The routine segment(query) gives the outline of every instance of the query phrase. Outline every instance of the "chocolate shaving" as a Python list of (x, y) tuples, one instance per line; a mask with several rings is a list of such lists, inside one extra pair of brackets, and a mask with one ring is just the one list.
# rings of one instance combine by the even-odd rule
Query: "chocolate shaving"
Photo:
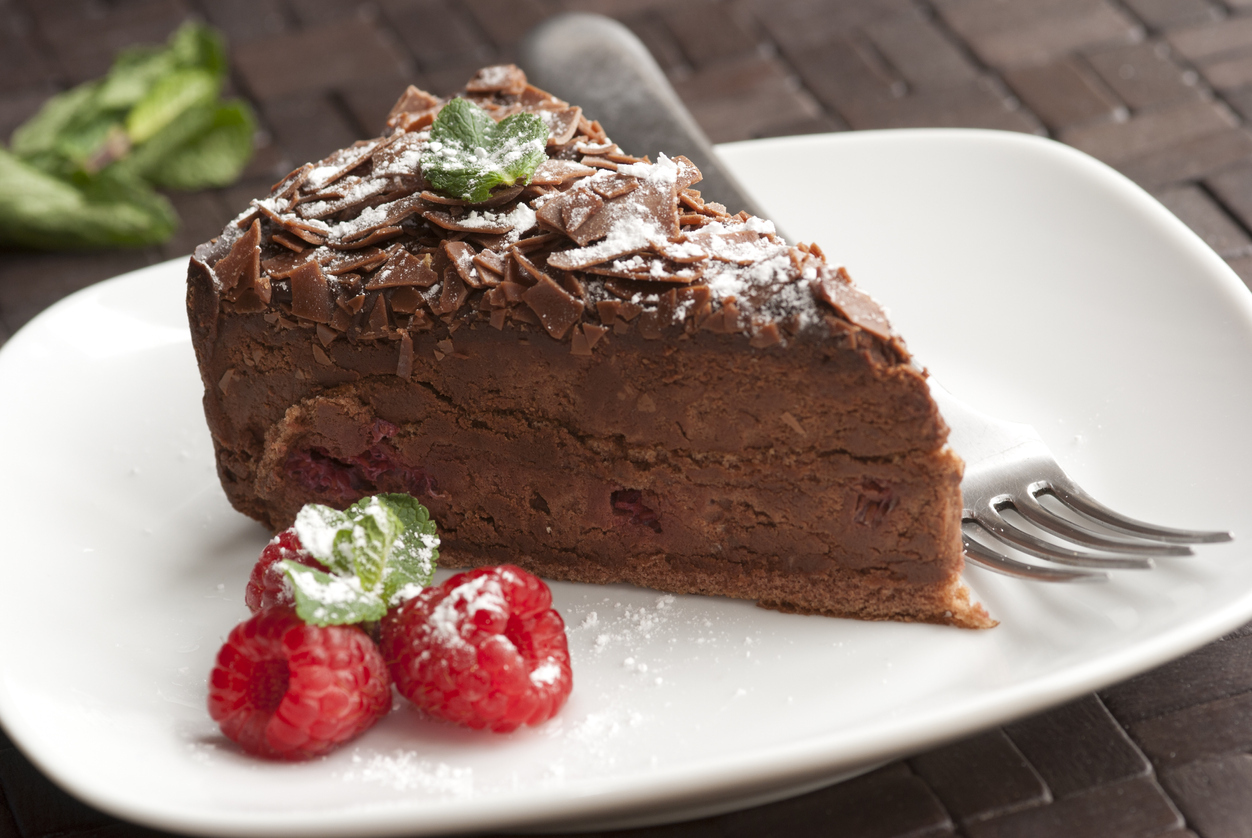
[(843, 268), (839, 268), (832, 276), (829, 271), (823, 271), (810, 285), (815, 295), (848, 321), (884, 341), (890, 341), (893, 336), (890, 324), (881, 308), (874, 299), (851, 284), (851, 280)]
[[(371, 167), (373, 175), (379, 177), (407, 177), (421, 181), (418, 163), (420, 152), (426, 141), (417, 133), (397, 131), (388, 142), (377, 147), (371, 154)], [(420, 190), (421, 184), (415, 183), (414, 188)]]
[(561, 240), (561, 235), (554, 233), (546, 233), (522, 239), (516, 242), (511, 249), (518, 252), (524, 253), (556, 243)]
[(521, 95), (528, 87), (525, 75), (516, 65), (490, 65), (479, 70), (475, 77), (466, 84), (465, 91), (471, 93), (500, 93), (506, 95)]
[(401, 333), (400, 343), (400, 347), (396, 371), (396, 375), (401, 378), (406, 379), (410, 379), (413, 369), (413, 348), (412, 339), (408, 332)]
[(270, 197), (278, 201), (290, 202), (315, 166), (310, 163), (306, 163), (294, 170), (270, 188)]
[(259, 210), (268, 219), (297, 238), (314, 245), (321, 245), (325, 243), (329, 228), (323, 222), (311, 220), (307, 221), (289, 213), (279, 213), (269, 205), (271, 198), (264, 201), (253, 201), (252, 206)]
[(403, 287), (396, 290), (391, 297), (391, 306), (395, 313), (412, 314), (418, 311), (424, 303), (423, 295), (414, 287)]
[(335, 249), (354, 249), (372, 245), (395, 238), (403, 233), (403, 228), (397, 225), (381, 227), (370, 231), (365, 237), (350, 241), (328, 242), (328, 246)]
[(589, 181), (591, 190), (606, 200), (611, 200), (622, 196), (636, 189), (640, 184), (640, 179), (621, 175), (595, 178)]
[(547, 143), (548, 147), (565, 145), (572, 139), (577, 132), (582, 113), (580, 107), (574, 106), (557, 111), (544, 109), (536, 111), (537, 115), (542, 119), (549, 129), (550, 135)]
[(357, 242), (381, 228), (398, 226), (405, 219), (429, 206), (419, 195), (410, 195), (391, 202), (385, 203), (372, 208), (349, 224), (347, 231), (343, 230), (344, 224), (339, 224), (340, 242)]
[(389, 327), (389, 317), (385, 297), (380, 293), (376, 298), (368, 319), (368, 326), (371, 332), (375, 334), (385, 334)]
[(223, 289), (223, 296), (235, 305), (236, 312), (244, 313), (257, 313), (267, 310), (271, 297), (271, 285), (269, 276), (260, 271), (260, 244), (261, 236), (259, 220), (254, 220), (246, 232), (234, 242), (229, 253), (214, 266), (213, 271)]
[(549, 202), (555, 208), (559, 205), (561, 224), (561, 229), (581, 246), (589, 244), (594, 238), (579, 235), (579, 230), (585, 226), (587, 222), (604, 208), (605, 202), (601, 196), (590, 190), (572, 190), (568, 200)]
[(329, 323), (333, 307), (328, 280), (320, 265), (315, 261), (308, 261), (292, 272), (289, 278), (292, 296), (291, 307), (294, 316), (317, 323)]
[(483, 250), (473, 257), (473, 261), (476, 266), (482, 269), (493, 273), (502, 278), (505, 271), (505, 259), (497, 252), (493, 250)]
[(457, 311), (469, 296), (470, 290), (455, 270), (451, 268), (445, 272), (440, 295), (436, 305), (431, 306), (433, 312), (437, 315), (449, 314)]
[(551, 159), (542, 162), (533, 175), (531, 181), (531, 185), (559, 185), (576, 178), (585, 177), (592, 174), (595, 170), (571, 160)]
[(295, 212), (301, 217), (307, 219), (320, 219), (365, 206), (371, 199), (384, 194), (389, 190), (391, 184), (382, 179), (351, 177), (342, 182), (343, 188), (333, 193), (325, 193), (326, 199), (321, 194), (312, 196), (297, 205)]
[(499, 217), (493, 221), (476, 212), (459, 218), (443, 211), (431, 210), (422, 213), (423, 217), (434, 224), (448, 230), (476, 233), (484, 233), (502, 235), (512, 230), (513, 226)]
[(769, 322), (760, 325), (753, 333), (749, 343), (755, 348), (767, 348), (778, 344), (782, 341), (782, 336), (776, 323)]
[(419, 118), (429, 115), (433, 122), (433, 116), (432, 112), (442, 106), (442, 100), (410, 84), (405, 92), (389, 112), (386, 122), (388, 128), (401, 128), (405, 131), (412, 131), (417, 130), (415, 124)]
[(339, 275), (357, 271), (365, 271), (370, 270), (384, 263), (388, 257), (388, 252), (374, 246), (357, 250), (339, 252), (326, 248), (319, 248), (315, 253), (315, 257), (328, 274)]
[(570, 328), (581, 319), (584, 308), (582, 303), (545, 274), (540, 274), (540, 280), (521, 296), (538, 318), (539, 322), (553, 338), (561, 339)]
[(408, 286), (427, 287), (435, 285), (439, 280), (439, 275), (432, 266), (432, 258), (430, 254), (426, 254), (420, 259), (401, 247), (397, 247), (383, 266), (365, 286), (367, 290)]
[(477, 253), (472, 246), (463, 242), (445, 241), (441, 245), (463, 282), (471, 288), (478, 289), (485, 287), (489, 284), (478, 272), (474, 266), (474, 257)]
[(582, 330), (588, 341), (590, 348), (593, 348), (608, 331), (607, 327), (589, 323), (583, 323)]
[(645, 282), (685, 284), (700, 280), (703, 276), (703, 270), (700, 266), (685, 265), (672, 262), (666, 259), (643, 254), (637, 254), (625, 259), (585, 268), (586, 273)]
[(283, 232), (276, 232), (270, 237), (272, 241), (296, 253), (301, 253), (306, 249), (307, 243), (301, 241)]
[(627, 321), (631, 321), (643, 311), (643, 307), (635, 303), (623, 300), (603, 300), (596, 303), (596, 307), (599, 318), (603, 324), (611, 324), (617, 317)]
[(322, 190), (337, 181), (359, 165), (381, 145), (389, 142), (390, 138), (356, 142), (353, 146), (337, 151), (315, 165), (307, 175), (305, 186), (312, 190)]

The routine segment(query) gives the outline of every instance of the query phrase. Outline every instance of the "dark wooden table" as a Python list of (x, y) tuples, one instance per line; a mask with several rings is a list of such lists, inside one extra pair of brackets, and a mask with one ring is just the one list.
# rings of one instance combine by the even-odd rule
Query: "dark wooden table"
[[(482, 64), (512, 60), (519, 37), (551, 13), (572, 9), (615, 15), (642, 37), (714, 142), (796, 133), (922, 126), (971, 126), (1046, 134), (1101, 158), (1141, 184), (1201, 235), (1247, 282), (1252, 282), (1252, 62), (1252, 0), (488, 0), (0, 0), (0, 136), (6, 136), (52, 92), (103, 73), (119, 47), (162, 40), (183, 20), (196, 16), (220, 27), (232, 44), (233, 87), (255, 104), (265, 129), (255, 159), (238, 185), (217, 191), (171, 196), (185, 224), (170, 244), (149, 250), (68, 255), (0, 252), (0, 344), (48, 304), (95, 281), (188, 252), (293, 166), (377, 132), (389, 107), (407, 82), (444, 94), (459, 87)], [(1251, 626), (1168, 665), (1065, 706), (890, 765), (855, 780), (785, 802), (686, 824), (622, 833), (647, 838), (669, 835), (1025, 838), (1029, 836), (1252, 836), (1252, 630)], [(56, 790), (0, 733), (0, 837), (152, 835), (92, 810)]]

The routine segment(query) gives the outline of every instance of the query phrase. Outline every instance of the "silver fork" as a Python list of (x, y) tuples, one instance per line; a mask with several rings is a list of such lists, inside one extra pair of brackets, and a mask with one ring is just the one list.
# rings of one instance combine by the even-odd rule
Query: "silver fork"
[[(1047, 581), (1107, 580), (1107, 569), (1151, 568), (1153, 558), (1193, 554), (1186, 544), (1229, 541), (1230, 533), (1167, 529), (1128, 519), (1097, 503), (1066, 476), (1031, 426), (1002, 422), (971, 409), (932, 382), (932, 392), (952, 431), (949, 443), (965, 461), (963, 529), (966, 558), (972, 563), (1014, 576)], [(715, 151), (642, 43), (625, 26), (599, 15), (568, 13), (550, 18), (528, 34), (519, 47), (522, 66), (536, 85), (587, 108), (619, 144), (638, 153), (684, 154), (696, 163), (704, 175), (700, 188), (706, 197), (736, 209), (746, 208), (759, 215), (751, 199), (718, 160)], [(1103, 534), (1054, 513), (1039, 502), (1040, 495), (1051, 495), (1075, 512), (1120, 535)], [(1041, 558), (1059, 567), (1033, 565), (1011, 557), (1004, 548)], [(1040, 532), (1023, 529), (1002, 514), (1010, 507)], [(999, 545), (996, 550), (979, 540), (978, 535)]]
[[(961, 487), (963, 498), (962, 525), (966, 559), (971, 563), (1008, 575), (1042, 581), (1102, 581), (1108, 579), (1107, 569), (1151, 569), (1155, 558), (1193, 555), (1189, 544), (1227, 542), (1233, 537), (1227, 532), (1166, 528), (1128, 518), (1099, 503), (1066, 475), (1033, 426), (1002, 421), (967, 406), (931, 379), (931, 393), (951, 430), (949, 444), (966, 463)], [(1066, 567), (1031, 564), (1012, 557), (1005, 548)], [(1042, 503), (1040, 497), (1052, 497), (1070, 514), (1064, 515)], [(1025, 528), (1003, 513), (1011, 509), (1028, 524)]]

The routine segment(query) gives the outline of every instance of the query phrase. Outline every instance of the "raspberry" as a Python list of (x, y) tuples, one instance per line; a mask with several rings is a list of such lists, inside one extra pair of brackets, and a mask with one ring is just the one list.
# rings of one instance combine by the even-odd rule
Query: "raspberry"
[(280, 533), (266, 546), (252, 572), (245, 591), (245, 603), (254, 614), (265, 608), (276, 605), (291, 605), (295, 600), (287, 577), (275, 564), (282, 560), (290, 560), (319, 569), (326, 569), (320, 562), (304, 550), (293, 528)]
[(278, 759), (297, 760), (317, 756), (364, 732), (390, 709), (391, 691), (386, 665), (376, 646), (362, 630), (354, 626), (313, 626), (304, 623), (290, 608), (279, 606), (264, 609), (235, 628), (220, 651), (209, 681), (208, 709), (212, 718), (219, 723), (224, 734), (252, 754)]
[(429, 588), (388, 614), (382, 622), (382, 649), (400, 693), (429, 714), (474, 728), (508, 733), (523, 724), (536, 725), (552, 717), (562, 707), (572, 688), (572, 674), (563, 620), (551, 607), (551, 593), (543, 581), (516, 566), (506, 565), (495, 568), (482, 568), (453, 576), (440, 586)]

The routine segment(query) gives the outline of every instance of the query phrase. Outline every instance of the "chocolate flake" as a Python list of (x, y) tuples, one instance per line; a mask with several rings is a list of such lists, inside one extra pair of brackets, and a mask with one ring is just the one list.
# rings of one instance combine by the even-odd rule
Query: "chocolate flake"
[(229, 253), (214, 266), (213, 271), (222, 287), (225, 298), (234, 304), (237, 312), (244, 313), (258, 313), (267, 310), (271, 297), (271, 286), (269, 276), (261, 273), (260, 262), (260, 242), (261, 234), (259, 220), (254, 220), (246, 233), (234, 242)]
[(289, 275), (292, 295), (292, 314), (300, 318), (318, 323), (329, 323), (332, 309), (330, 291), (327, 278), (320, 265), (315, 261), (307, 261)]
[(521, 296), (538, 318), (539, 322), (552, 337), (561, 339), (572, 326), (581, 319), (584, 308), (582, 303), (545, 274), (541, 274), (541, 279)]
[(832, 276), (828, 271), (812, 282), (813, 293), (820, 299), (849, 321), (882, 340), (889, 341), (893, 338), (890, 324), (881, 308), (874, 299), (851, 284), (851, 280), (843, 268), (839, 268)]
[(408, 332), (402, 332), (400, 340), (399, 358), (397, 362), (396, 375), (403, 379), (410, 379), (413, 369), (413, 346), (412, 339)]
[(463, 242), (449, 241), (443, 241), (442, 247), (463, 282), (471, 288), (476, 289), (486, 287), (489, 283), (485, 281), (474, 266), (475, 249), (470, 245)]
[(430, 254), (424, 254), (420, 259), (401, 247), (396, 247), (384, 265), (365, 286), (366, 290), (408, 286), (429, 287), (439, 282), (439, 274), (432, 268), (432, 258)]

